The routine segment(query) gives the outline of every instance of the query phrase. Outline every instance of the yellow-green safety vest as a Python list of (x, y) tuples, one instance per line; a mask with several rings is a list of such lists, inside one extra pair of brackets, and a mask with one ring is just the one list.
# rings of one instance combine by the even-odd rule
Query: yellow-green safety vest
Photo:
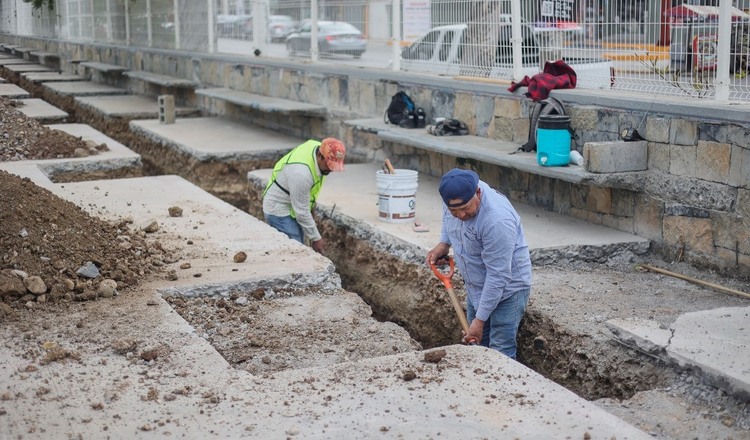
[[(313, 140), (309, 140), (304, 143), (296, 147), (279, 160), (275, 165), (270, 179), (263, 193), (264, 198), (271, 185), (275, 184), (288, 195), (289, 191), (277, 182), (277, 174), (288, 164), (303, 164), (307, 166), (310, 171), (313, 178), (314, 182), (310, 190), (310, 210), (312, 210), (322, 186), (325, 176), (318, 174), (316, 152), (321, 142)], [(293, 208), (290, 208), (290, 214), (292, 218), (297, 218)]]

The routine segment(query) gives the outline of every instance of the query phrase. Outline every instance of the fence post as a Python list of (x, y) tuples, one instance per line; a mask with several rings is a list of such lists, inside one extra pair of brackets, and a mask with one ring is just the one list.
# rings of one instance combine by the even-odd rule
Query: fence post
[(311, 32), (310, 53), (310, 57), (312, 62), (318, 62), (318, 14), (318, 0), (311, 0)]
[(153, 35), (152, 22), (153, 20), (151, 4), (151, 0), (146, 0), (146, 6), (147, 10), (146, 14), (147, 20), (147, 46), (152, 48), (153, 44)]
[(216, 53), (216, 43), (214, 31), (215, 27), (215, 19), (214, 0), (206, 0), (208, 18), (207, 22), (208, 50), (209, 53)]
[(173, 23), (175, 35), (175, 49), (179, 50), (181, 45), (180, 42), (180, 23), (179, 16), (180, 12), (179, 7), (179, 0), (174, 0), (173, 19)]
[(729, 75), (730, 51), (730, 45), (732, 21), (732, 9), (731, 0), (720, 0), (719, 11), (717, 61), (717, 69), (715, 82), (716, 86), (716, 92), (715, 99), (720, 102), (729, 102), (729, 88), (730, 80)]
[(513, 73), (512, 71), (513, 80), (518, 81), (522, 80), (523, 76), (522, 69), (522, 42), (521, 19), (521, 9), (520, 0), (511, 0), (511, 21), (512, 31), (511, 42), (513, 66)]
[(391, 37), (392, 45), (392, 70), (399, 71), (400, 67), (401, 21), (401, 5), (400, 0), (392, 0), (392, 39)]

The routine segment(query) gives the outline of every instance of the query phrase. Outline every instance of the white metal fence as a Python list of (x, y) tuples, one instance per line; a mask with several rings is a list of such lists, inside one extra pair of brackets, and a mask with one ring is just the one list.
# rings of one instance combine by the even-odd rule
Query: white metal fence
[[(579, 87), (602, 88), (649, 95), (670, 95), (726, 101), (750, 102), (750, 84), (747, 78), (750, 49), (750, 0), (320, 0), (53, 0), (53, 9), (34, 10), (22, 0), (3, 0), (0, 9), (0, 33), (42, 36), (77, 41), (91, 41), (192, 51), (223, 52), (252, 56), (257, 50), (261, 56), (310, 58), (315, 62), (350, 64), (368, 67), (411, 70), (434, 74), (517, 79), (540, 72), (545, 62), (562, 58), (578, 73)], [(349, 22), (351, 29), (326, 22)]]

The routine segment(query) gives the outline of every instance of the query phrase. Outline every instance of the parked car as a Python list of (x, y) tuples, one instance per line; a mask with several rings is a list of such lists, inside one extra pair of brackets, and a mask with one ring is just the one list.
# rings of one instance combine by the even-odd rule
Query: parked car
[(233, 14), (218, 14), (216, 17), (216, 23), (217, 35), (224, 37), (229, 37), (242, 38), (252, 34), (252, 15), (246, 14), (237, 15)]
[[(367, 42), (363, 35), (356, 27), (349, 23), (336, 21), (318, 21), (318, 49), (320, 54), (348, 54), (352, 55), (356, 58), (360, 58), (365, 51)], [(286, 42), (286, 47), (290, 55), (301, 53), (309, 53), (311, 45), (311, 33), (312, 23), (308, 22), (302, 25), (298, 30), (287, 37)]]
[(270, 35), (271, 41), (283, 41), (296, 29), (296, 23), (292, 17), (284, 15), (270, 15), (269, 20), (268, 28)]
[[(430, 30), (412, 44), (402, 50), (401, 56), (402, 60), (401, 65), (403, 70), (453, 76), (461, 74), (462, 54), (466, 46), (465, 37), (468, 26), (464, 23), (437, 27)], [(612, 60), (600, 59), (562, 58), (578, 75), (578, 85), (591, 88), (605, 88), (611, 86), (613, 79)], [(490, 67), (489, 77), (506, 77), (513, 68), (513, 62), (511, 42), (511, 22), (499, 23), (498, 44), (494, 61)], [(541, 50), (535, 30), (526, 22), (522, 22), (522, 74), (532, 76), (541, 71)]]

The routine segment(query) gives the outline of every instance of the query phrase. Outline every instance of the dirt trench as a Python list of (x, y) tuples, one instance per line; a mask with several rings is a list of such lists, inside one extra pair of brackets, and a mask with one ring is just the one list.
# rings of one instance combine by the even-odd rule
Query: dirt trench
[[(345, 289), (357, 293), (370, 307), (375, 318), (381, 321), (390, 321), (402, 327), (426, 349), (460, 342), (460, 325), (444, 288), (424, 265), (403, 262), (385, 250), (379, 249), (333, 218), (318, 216), (321, 232), (329, 243), (328, 257), (335, 263)], [(536, 310), (531, 304), (519, 333), (519, 360), (533, 369), (585, 398), (628, 398), (638, 391), (649, 389), (664, 379), (664, 372), (648, 358), (634, 351), (608, 341), (594, 341), (588, 336), (555, 324), (551, 317)], [(54, 100), (74, 117), (75, 122), (88, 124), (142, 155), (145, 175), (177, 174), (240, 209), (262, 219), (260, 188), (248, 188), (247, 171), (272, 167), (278, 158), (266, 157), (247, 161), (202, 163), (138, 131), (130, 130), (129, 120), (108, 117), (86, 108), (73, 108), (74, 101), (57, 95)], [(458, 294), (462, 293), (462, 283), (458, 277), (454, 283)]]

